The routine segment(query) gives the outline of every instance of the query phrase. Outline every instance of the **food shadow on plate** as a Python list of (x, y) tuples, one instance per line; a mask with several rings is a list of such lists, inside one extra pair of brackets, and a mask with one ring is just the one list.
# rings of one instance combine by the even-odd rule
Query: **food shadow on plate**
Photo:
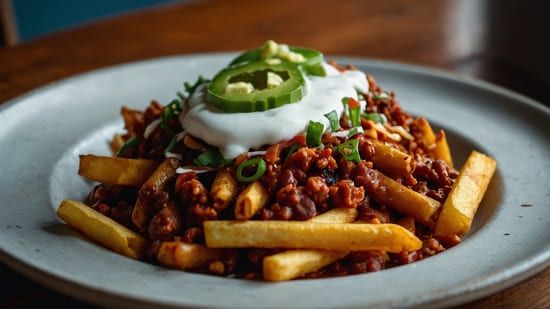
[(56, 221), (58, 222), (52, 222), (44, 224), (41, 228), (43, 230), (51, 234), (53, 234), (57, 236), (78, 237), (83, 240), (90, 241), (88, 242), (95, 243), (95, 242), (91, 240), (91, 239), (75, 229), (66, 224), (62, 222)]

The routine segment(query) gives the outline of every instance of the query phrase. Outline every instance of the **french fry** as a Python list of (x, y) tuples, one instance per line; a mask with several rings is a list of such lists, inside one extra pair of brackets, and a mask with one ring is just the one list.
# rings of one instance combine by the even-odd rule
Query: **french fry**
[(191, 149), (198, 150), (202, 150), (205, 148), (201, 143), (197, 141), (189, 135), (186, 134), (183, 139), (183, 141), (186, 146), (187, 147)]
[(124, 143), (124, 139), (123, 138), (120, 134), (116, 133), (118, 134), (114, 134), (113, 138), (109, 144), (111, 151), (112, 155), (116, 154)]
[(445, 161), (449, 167), (453, 167), (453, 163), (451, 153), (446, 139), (446, 135), (444, 131), (440, 130), (436, 136), (430, 124), (425, 118), (419, 117), (414, 120), (414, 126), (422, 133), (418, 135), (419, 141), (434, 157), (436, 159), (440, 159)]
[(217, 172), (216, 176), (211, 187), (210, 194), (213, 200), (213, 207), (219, 211), (224, 209), (230, 204), (233, 199), (237, 194), (238, 190), (237, 185), (237, 180), (229, 170), (225, 168), (220, 168)]
[(267, 190), (259, 181), (255, 181), (250, 184), (238, 195), (235, 203), (234, 212), (235, 218), (243, 220), (244, 219), (248, 219), (254, 216), (256, 213), (258, 211), (265, 206), (269, 198)]
[(436, 159), (440, 159), (445, 161), (449, 167), (453, 168), (453, 162), (451, 154), (450, 149), (447, 142), (446, 135), (445, 131), (441, 130), (440, 130), (436, 137), (436, 138), (433, 149), (432, 150), (433, 154)]
[[(334, 262), (335, 261), (344, 257), (350, 252), (346, 251), (337, 251), (313, 249), (296, 249), (294, 250), (289, 250), (268, 256), (263, 259), (262, 269), (264, 279), (270, 281), (281, 281), (293, 279), (319, 269)], [(308, 221), (322, 223), (346, 223), (353, 222), (357, 216), (357, 210), (354, 208), (334, 208), (320, 215), (313, 217)]]
[(327, 211), (308, 220), (308, 221), (320, 223), (347, 223), (352, 222), (357, 218), (358, 212), (356, 208), (351, 208), (344, 207), (340, 208), (334, 208)]
[(374, 147), (374, 153), (372, 159), (375, 166), (382, 171), (400, 176), (405, 176), (410, 175), (415, 166), (415, 162), (412, 157), (412, 156), (406, 153), (377, 140), (369, 140), (369, 143)]
[(412, 217), (416, 220), (427, 226), (433, 226), (434, 222), (432, 217), (440, 207), (441, 203), (431, 198), (412, 190), (382, 173), (377, 170), (369, 169), (368, 173), (368, 177), (362, 177), (356, 182), (365, 188), (365, 192), (371, 195), (373, 199), (379, 203), (387, 205), (399, 211)]
[(495, 160), (488, 156), (473, 150), (461, 170), (443, 206), (441, 212), (436, 222), (434, 235), (438, 237), (445, 237), (457, 235), (461, 236), (467, 233), (470, 229), (475, 214), (491, 180), (495, 172), (497, 164)]
[(131, 218), (134, 225), (140, 229), (144, 229), (146, 224), (151, 219), (151, 214), (146, 196), (153, 196), (162, 189), (169, 180), (176, 175), (176, 169), (179, 164), (177, 159), (173, 158), (167, 158), (158, 166), (150, 176), (142, 185), (140, 188), (136, 202), (132, 211)]
[(186, 243), (180, 240), (166, 241), (162, 243), (157, 254), (157, 259), (162, 265), (181, 270), (186, 270), (205, 266), (221, 257), (222, 251), (221, 249), (209, 248), (201, 244), (194, 244)]
[(90, 155), (79, 155), (79, 167), (78, 174), (88, 179), (103, 183), (116, 185), (141, 186), (153, 172), (159, 164), (156, 161), (147, 159), (132, 159), (113, 157)]
[(144, 122), (144, 112), (137, 110), (131, 109), (125, 106), (122, 106), (120, 112), (120, 113), (124, 120), (124, 124), (126, 129), (131, 136), (140, 136), (140, 132), (139, 130), (140, 124)]
[(263, 221), (249, 220), (245, 221), (233, 220), (213, 220), (203, 222), (205, 240), (207, 247), (216, 248), (241, 248), (250, 247), (273, 248), (290, 248), (321, 249), (342, 251), (369, 250), (376, 250), (394, 252), (417, 250), (422, 246), (422, 242), (414, 235), (404, 228), (395, 224), (323, 223), (299, 221), (279, 221), (273, 220)]
[(423, 117), (419, 117), (413, 120), (415, 128), (421, 132), (421, 133), (416, 136), (419, 140), (419, 141), (424, 147), (429, 148), (434, 142), (435, 144), (436, 137), (429, 122), (424, 118)]
[(263, 259), (262, 269), (264, 279), (270, 281), (282, 281), (289, 280), (300, 277), (306, 274), (319, 269), (334, 262), (335, 261), (344, 257), (350, 252), (346, 251), (339, 251), (310, 249), (301, 249), (297, 250), (289, 250), (273, 255), (268, 256)]
[(398, 224), (410, 231), (410, 232), (414, 234), (416, 231), (415, 221), (412, 217), (408, 216), (406, 216), (401, 218), (397, 221), (397, 225)]
[(101, 213), (96, 211), (85, 204), (77, 201), (67, 200), (63, 200), (60, 205), (57, 211), (57, 216), (71, 226), (110, 250), (134, 259), (142, 259), (148, 246), (148, 241), (143, 237)]

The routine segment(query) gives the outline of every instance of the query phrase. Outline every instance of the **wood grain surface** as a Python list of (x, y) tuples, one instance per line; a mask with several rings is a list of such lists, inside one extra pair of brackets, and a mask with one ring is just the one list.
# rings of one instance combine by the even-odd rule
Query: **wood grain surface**
[[(546, 104), (550, 104), (550, 45), (548, 35), (550, 24), (547, 19), (550, 10), (549, 1), (469, 0), (389, 0), (379, 1), (281, 0), (277, 1), (229, 0), (225, 1), (195, 1), (159, 7), (104, 20), (10, 47), (0, 47), (0, 104), (36, 88), (79, 73), (118, 64), (171, 55), (240, 50), (259, 46), (268, 39), (318, 49), (329, 55), (341, 55), (403, 62), (445, 70), (495, 83)], [(533, 277), (502, 291), (459, 307), (464, 308), (550, 308), (550, 269), (547, 268)], [(29, 280), (5, 266), (0, 266), (0, 273), (5, 282), (11, 282), (0, 291), (0, 307), (63, 306), (94, 307), (52, 291)]]

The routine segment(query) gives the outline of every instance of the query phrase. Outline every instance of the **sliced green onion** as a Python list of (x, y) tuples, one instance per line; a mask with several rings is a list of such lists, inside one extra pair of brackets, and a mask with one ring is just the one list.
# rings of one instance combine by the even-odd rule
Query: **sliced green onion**
[(342, 103), (347, 106), (348, 110), (349, 118), (353, 127), (361, 126), (361, 117), (360, 108), (361, 108), (360, 104), (356, 99), (349, 97), (345, 97), (342, 99)]
[(383, 124), (387, 122), (387, 119), (385, 115), (381, 113), (363, 113), (362, 115), (365, 119), (377, 122)]
[(348, 105), (349, 97), (343, 97), (341, 100), (344, 106), (347, 106)]
[(360, 106), (356, 106), (358, 107), (351, 108), (349, 111), (350, 120), (352, 124), (353, 127), (356, 127), (361, 126), (361, 117)]
[(359, 101), (365, 101), (365, 97), (363, 93), (359, 91), (357, 91), (357, 96)]
[(293, 154), (299, 149), (300, 145), (299, 143), (295, 143), (289, 150), (289, 151), (285, 159), (285, 161), (288, 160), (289, 157)]
[(349, 132), (347, 136), (348, 138), (353, 136), (359, 133), (363, 132), (362, 127), (355, 127), (353, 128), (352, 128)]
[(360, 103), (356, 99), (349, 97), (343, 97), (342, 99), (342, 103), (343, 103), (345, 107), (347, 105), (349, 109), (354, 109), (352, 108), (360, 107)]
[(389, 98), (389, 95), (387, 93), (383, 92), (379, 94), (374, 94), (373, 92), (372, 97), (375, 100), (380, 100)]
[(321, 140), (324, 129), (324, 125), (321, 123), (310, 120), (307, 128), (306, 135), (306, 144), (309, 146), (318, 146), (321, 144)]
[(337, 146), (338, 151), (342, 156), (345, 160), (352, 161), (359, 163), (361, 160), (358, 149), (358, 140), (354, 139), (345, 142)]
[(168, 120), (177, 115), (181, 112), (181, 105), (180, 107), (181, 102), (179, 100), (175, 99), (174, 99), (165, 107), (165, 111), (164, 112), (161, 116), (161, 122), (160, 126), (165, 130), (169, 130), (168, 124)]
[(324, 115), (329, 121), (331, 128), (331, 132), (336, 132), (339, 128), (339, 118), (338, 113), (334, 110), (332, 110), (332, 111)]
[(130, 149), (138, 146), (140, 142), (137, 138), (132, 136), (122, 145), (121, 146), (115, 155), (117, 157), (123, 157), (127, 152)]
[[(265, 173), (266, 169), (266, 163), (262, 157), (257, 157), (252, 159), (244, 161), (237, 167), (236, 172), (236, 177), (238, 181), (245, 182), (251, 182), (257, 180), (262, 177)], [(254, 174), (250, 176), (243, 175), (243, 170), (247, 167), (256, 165), (256, 170)]]
[(232, 160), (229, 160), (223, 157), (223, 156), (219, 151), (215, 150), (209, 150), (205, 152), (204, 152), (196, 158), (194, 159), (193, 163), (198, 166), (206, 166), (214, 168), (219, 168), (228, 164), (232, 162)]
[(167, 147), (165, 148), (164, 153), (170, 152), (174, 149), (178, 142), (178, 135), (174, 135)]

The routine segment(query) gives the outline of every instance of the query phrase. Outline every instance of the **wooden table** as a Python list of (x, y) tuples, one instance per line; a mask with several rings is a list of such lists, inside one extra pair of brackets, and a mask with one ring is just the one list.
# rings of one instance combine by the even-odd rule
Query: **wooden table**
[[(420, 0), (348, 1), (311, 0), (303, 1), (281, 0), (277, 1), (236, 0), (232, 1), (194, 1), (158, 8), (84, 26), (13, 47), (0, 47), (0, 102), (4, 102), (45, 84), (79, 73), (125, 62), (176, 54), (242, 50), (258, 46), (268, 39), (315, 48), (329, 55), (345, 55), (389, 60), (422, 65), (455, 72), (501, 85), (542, 102), (550, 103), (549, 87), (550, 83), (550, 49), (547, 31), (550, 25), (545, 19), (544, 12), (549, 12), (549, 2), (539, 1)], [(550, 267), (535, 276), (510, 288), (467, 305), (468, 308), (507, 307), (525, 308), (550, 306)], [(34, 283), (4, 266), (0, 266), (1, 278), (9, 284), (0, 291), (0, 306), (66, 305), (91, 307)]]

